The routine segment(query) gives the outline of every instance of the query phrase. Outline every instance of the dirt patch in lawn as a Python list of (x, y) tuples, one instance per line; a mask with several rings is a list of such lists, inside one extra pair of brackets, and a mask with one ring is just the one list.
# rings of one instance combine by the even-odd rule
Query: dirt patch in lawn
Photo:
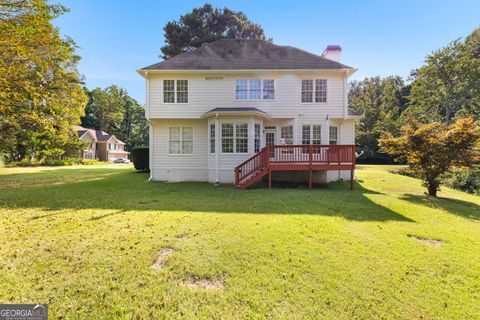
[(443, 242), (439, 240), (426, 238), (417, 236), (415, 235), (407, 235), (410, 237), (416, 239), (416, 240), (428, 245), (428, 246), (435, 247), (441, 247), (443, 246)]
[(212, 279), (204, 278), (190, 278), (192, 279), (187, 279), (180, 282), (180, 285), (189, 287), (194, 289), (209, 290), (221, 290), (225, 289), (224, 280), (223, 278), (210, 278)]
[(155, 261), (152, 266), (152, 269), (156, 270), (161, 269), (165, 266), (165, 262), (168, 257), (174, 252), (174, 249), (170, 248), (163, 248), (159, 253)]

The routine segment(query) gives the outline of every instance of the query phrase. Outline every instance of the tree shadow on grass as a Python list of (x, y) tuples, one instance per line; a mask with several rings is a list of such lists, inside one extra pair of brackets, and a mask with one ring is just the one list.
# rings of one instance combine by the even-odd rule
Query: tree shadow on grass
[[(303, 214), (342, 217), (349, 220), (360, 221), (396, 221), (413, 222), (413, 220), (380, 205), (370, 199), (369, 195), (380, 193), (369, 190), (357, 182), (354, 191), (349, 191), (349, 182), (333, 183), (324, 188), (308, 189), (274, 189), (258, 188), (250, 190), (236, 190), (230, 185), (214, 185), (209, 183), (195, 182), (176, 183), (152, 182), (147, 183), (148, 175), (136, 173), (132, 170), (119, 169), (107, 169), (103, 170), (82, 168), (78, 170), (62, 169), (28, 173), (16, 174), (14, 186), (0, 191), (0, 207), (45, 208), (58, 210), (67, 209), (98, 209), (119, 210), (113, 213), (109, 212), (92, 219), (96, 220), (127, 211), (174, 211), (253, 214)], [(0, 177), (0, 187), (3, 179), (13, 178), (5, 175)]]
[(452, 214), (458, 215), (469, 219), (480, 220), (480, 206), (474, 203), (457, 199), (440, 197), (432, 197), (425, 194), (421, 195), (411, 194), (404, 194), (400, 199), (416, 204), (428, 207), (434, 209), (440, 209), (448, 212)]

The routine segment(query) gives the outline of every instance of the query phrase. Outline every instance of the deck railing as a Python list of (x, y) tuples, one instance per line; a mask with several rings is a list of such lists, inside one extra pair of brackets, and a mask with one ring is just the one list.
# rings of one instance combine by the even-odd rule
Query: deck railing
[(254, 175), (257, 171), (264, 168), (268, 169), (270, 165), (281, 164), (307, 164), (311, 165), (315, 164), (326, 165), (350, 165), (355, 166), (356, 157), (355, 150), (355, 145), (272, 145), (264, 148), (259, 152), (235, 168), (235, 184), (237, 185), (245, 179), (249, 178), (250, 175)]
[(270, 150), (270, 163), (301, 163), (340, 164), (345, 163), (354, 164), (356, 159), (355, 154), (355, 145), (275, 145), (269, 146)]
[(235, 169), (235, 179), (236, 183), (238, 183), (253, 173), (261, 168), (266, 168), (270, 159), (269, 158), (268, 147), (264, 147), (261, 151), (257, 153), (253, 156), (239, 165)]

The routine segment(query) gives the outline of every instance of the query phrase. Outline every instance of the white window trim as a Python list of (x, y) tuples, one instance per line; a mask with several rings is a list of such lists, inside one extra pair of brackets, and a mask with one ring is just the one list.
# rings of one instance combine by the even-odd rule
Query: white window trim
[[(189, 79), (181, 78), (170, 78), (166, 79), (162, 79), (162, 88), (161, 93), (162, 91), (161, 99), (161, 103), (167, 105), (175, 105), (179, 104), (182, 105), (186, 105), (190, 104), (190, 81)], [(177, 81), (180, 80), (186, 80), (187, 82), (187, 98), (188, 102), (177, 102)], [(174, 82), (174, 102), (164, 102), (164, 98), (165, 94), (164, 89), (164, 81), (167, 80), (173, 80)]]
[(331, 145), (332, 145), (331, 142), (332, 141), (331, 136), (330, 128), (336, 128), (336, 136), (337, 134), (336, 139), (336, 145), (340, 144), (339, 143), (340, 137), (340, 131), (339, 126), (329, 126), (329, 129), (328, 134), (329, 132), (328, 140), (328, 144)]
[[(254, 122), (253, 131), (253, 153), (257, 153), (261, 151), (262, 149), (262, 124), (259, 122)], [(259, 139), (258, 137), (259, 143), (259, 150), (257, 151), (255, 151), (255, 126), (258, 125), (260, 129), (259, 134)]]
[[(300, 103), (303, 104), (309, 105), (310, 104), (327, 104), (329, 99), (328, 98), (328, 92), (329, 92), (328, 88), (328, 84), (329, 82), (327, 78), (303, 78), (301, 79), (300, 80)], [(327, 85), (326, 96), (326, 101), (324, 102), (315, 102), (316, 85), (316, 81), (314, 80), (326, 80), (327, 82), (326, 87)], [(313, 82), (313, 91), (312, 102), (302, 102), (302, 81), (305, 80), (312, 80)]]
[[(219, 142), (220, 146), (220, 154), (223, 155), (244, 155), (249, 154), (249, 146), (251, 138), (249, 133), (250, 127), (249, 122), (241, 121), (225, 121), (219, 123), (219, 132), (220, 138)], [(236, 125), (239, 124), (247, 124), (247, 152), (236, 152)], [(234, 125), (233, 132), (233, 152), (229, 153), (230, 152), (223, 152), (223, 148), (222, 145), (223, 139), (222, 128), (223, 124), (232, 124)]]
[(304, 126), (308, 126), (309, 128), (309, 135), (310, 133), (309, 139), (309, 143), (307, 144), (313, 144), (313, 127), (315, 126), (319, 126), (320, 128), (320, 144), (322, 144), (322, 133), (321, 135), (322, 129), (322, 125), (318, 123), (304, 123), (299, 126), (300, 128), (301, 144), (303, 144), (303, 128)]
[[(277, 90), (276, 79), (272, 78), (235, 78), (234, 81), (233, 85), (234, 99), (235, 102), (253, 102), (251, 101), (259, 102), (261, 101), (272, 102), (276, 101), (277, 94)], [(239, 80), (246, 80), (247, 82), (247, 99), (237, 99), (236, 94), (236, 81)], [(260, 88), (260, 99), (250, 99), (248, 98), (250, 93), (250, 80), (260, 80), (261, 83)], [(263, 88), (264, 90), (263, 81), (266, 80), (273, 80), (274, 95), (274, 99), (264, 99), (263, 96)]]
[[(170, 126), (172, 127), (168, 127), (168, 140), (167, 142), (168, 156), (178, 157), (179, 156), (193, 156), (195, 155), (194, 151), (195, 145), (195, 128), (192, 126)], [(182, 150), (183, 144), (183, 132), (182, 128), (192, 128), (192, 153), (170, 153), (170, 143), (171, 139), (170, 132), (170, 128), (176, 128), (176, 127), (180, 128), (180, 150)]]

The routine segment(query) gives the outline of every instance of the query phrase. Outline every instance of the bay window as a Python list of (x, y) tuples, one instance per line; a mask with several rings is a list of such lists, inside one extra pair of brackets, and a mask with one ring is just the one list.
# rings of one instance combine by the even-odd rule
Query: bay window
[(222, 153), (248, 153), (248, 123), (222, 123), (222, 139)]
[(210, 153), (214, 154), (215, 152), (215, 137), (216, 133), (215, 124), (211, 124), (210, 127), (210, 135), (209, 139), (210, 143)]
[(261, 128), (260, 124), (257, 124), (256, 122), (254, 129), (254, 152), (257, 153), (260, 151), (260, 135)]

